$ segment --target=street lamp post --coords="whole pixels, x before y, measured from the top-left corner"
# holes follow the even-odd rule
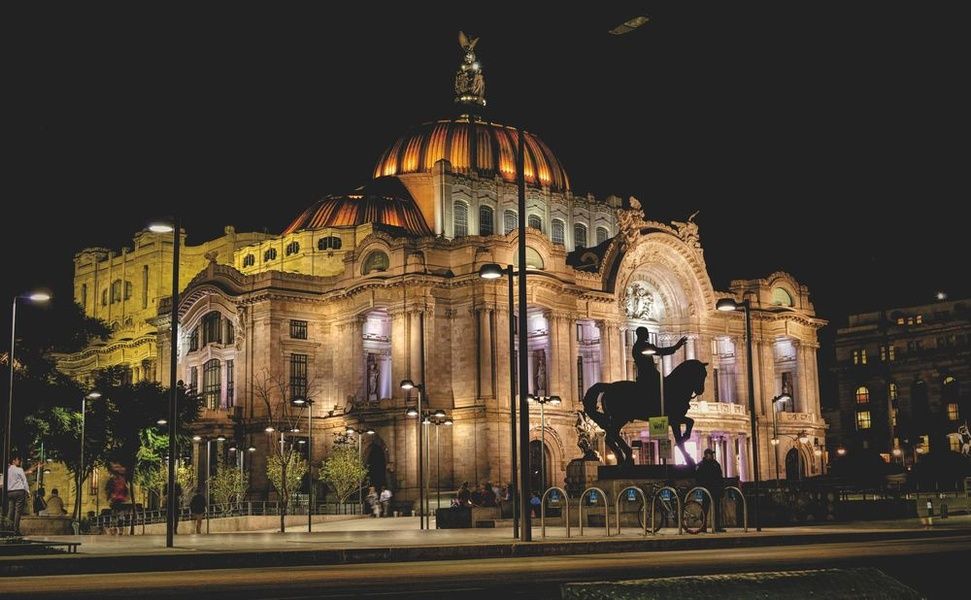
[[[540,484],[542,488],[540,492],[541,497],[545,493],[547,485],[545,477],[545,455],[546,451],[545,438],[545,405],[549,403],[554,406],[561,404],[561,398],[558,396],[541,396],[529,395],[527,399],[532,402],[536,402],[540,405],[541,419],[541,442],[542,446],[540,454],[541,455]]]
[[[407,411],[406,415],[412,417],[418,417],[416,426],[417,430],[418,489],[419,491],[419,507],[420,529],[427,529],[427,517],[424,506],[424,467],[422,457],[423,431],[422,422],[422,399],[424,392],[424,385],[420,383],[416,385],[411,379],[405,379],[400,382],[400,388],[406,391],[416,388],[417,396],[417,410],[411,409]]]
[[[307,407],[308,436],[308,533],[312,532],[312,518],[315,499],[315,485],[313,477],[313,426],[312,415],[314,402],[308,398],[298,397],[291,400],[291,404],[298,407]]]
[[[499,278],[506,273],[508,281],[508,318],[509,350],[510,416],[510,441],[511,445],[510,456],[511,463],[510,485],[516,486],[517,476],[516,393],[516,374],[515,329],[514,268],[510,265],[504,269],[499,264],[492,263],[481,266],[479,273],[481,278],[489,280]],[[514,539],[519,537],[519,515],[518,504],[513,497],[513,535]]]
[[[753,513],[757,531],[761,531],[761,522],[759,516],[760,475],[758,434],[755,408],[754,375],[752,353],[751,312],[750,300],[746,299],[739,303],[730,298],[724,298],[717,301],[716,309],[720,311],[733,311],[742,309],[744,313],[746,348],[748,379],[748,392],[752,445],[752,453],[753,479],[755,495]]]
[[[530,467],[528,447],[529,439],[529,409],[526,396],[529,384],[528,377],[527,301],[527,273],[526,238],[527,232],[525,180],[525,150],[524,131],[518,130],[517,174],[518,194],[518,245],[519,274],[518,291],[519,309],[518,320],[519,354],[519,412],[520,474],[519,497],[520,513],[522,521],[521,541],[532,541],[531,519],[529,501],[527,494]]]
[[[77,476],[77,489],[78,499],[76,503],[75,520],[79,525],[82,511],[83,495],[83,486],[85,470],[84,455],[85,428],[86,422],[86,401],[100,398],[101,394],[97,391],[92,391],[82,397],[81,410],[80,451],[79,466]]]
[[[3,515],[6,516],[8,507],[7,472],[8,472],[12,447],[12,410],[14,398],[15,338],[17,304],[18,300],[24,299],[34,303],[47,303],[51,297],[47,292],[36,291],[29,294],[13,296],[12,306],[10,350],[8,359],[9,375],[8,401],[4,433],[5,437],[3,451],[3,466],[5,483],[2,489],[2,498],[0,498],[0,505],[2,505]]]
[[[150,225],[149,230],[155,233],[173,233],[173,250],[170,331],[170,370],[169,385],[170,389],[169,408],[169,424],[168,473],[167,482],[168,498],[166,504],[166,547],[173,547],[175,526],[177,516],[175,503],[176,469],[176,457],[178,453],[177,437],[178,433],[177,408],[178,404],[177,381],[176,371],[177,367],[179,283],[180,221],[176,216],[171,223],[159,223]]]
[[[349,425],[346,429],[346,433],[350,435],[356,435],[357,439],[359,461],[363,462],[362,451],[362,445],[363,435],[375,435],[375,430],[369,427],[365,428],[356,428]],[[362,485],[358,484],[358,506],[361,511],[362,516],[363,514],[363,496]]]

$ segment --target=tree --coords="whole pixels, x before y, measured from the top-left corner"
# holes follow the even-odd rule
[[[306,419],[306,411],[319,387],[319,379],[316,375],[305,383],[300,390],[294,390],[291,378],[285,378],[275,375],[264,369],[262,373],[254,382],[253,393],[263,403],[268,426],[279,432],[279,443],[270,443],[267,464],[267,476],[279,495],[281,532],[285,532],[285,517],[291,501],[299,489],[301,480],[307,471],[307,461],[301,458],[296,439],[287,444],[286,432],[299,433],[299,424]],[[302,407],[294,406],[291,402],[298,392],[306,402]],[[291,469],[299,469],[299,476],[295,476]]]
[[[323,463],[319,475],[320,480],[332,487],[340,503],[345,503],[348,498],[359,489],[364,482],[368,474],[367,468],[362,461],[357,449],[346,433],[337,434],[329,456]]]
[[[244,472],[239,469],[225,463],[220,459],[217,464],[217,470],[210,482],[210,493],[213,500],[220,505],[237,505],[245,495],[248,487],[248,478]]]

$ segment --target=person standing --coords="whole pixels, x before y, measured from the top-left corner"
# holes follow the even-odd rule
[[[195,533],[201,534],[202,524],[207,509],[205,496],[201,493],[197,491],[190,501],[190,510],[195,526]]]
[[[696,469],[696,484],[707,489],[711,496],[711,502],[714,502],[716,508],[715,515],[715,521],[712,525],[715,531],[723,531],[721,525],[723,518],[720,513],[721,501],[724,485],[722,468],[715,458],[713,449],[709,448],[704,451],[703,459]],[[709,502],[708,497],[704,495],[702,503],[707,523],[709,519]]]
[[[390,503],[392,496],[392,492],[386,487],[382,486],[381,493],[380,491],[379,499],[381,507],[381,513],[383,517],[388,517],[390,512]]]
[[[14,535],[19,536],[23,535],[20,530],[20,521],[25,511],[29,494],[29,488],[27,476],[44,464],[42,461],[25,470],[21,466],[21,458],[17,456],[12,456],[9,463],[4,483],[7,487],[8,505],[8,518],[12,523]]]

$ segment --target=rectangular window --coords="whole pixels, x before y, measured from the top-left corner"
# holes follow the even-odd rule
[[[893,361],[895,360],[895,346],[891,345],[888,348],[888,360],[892,362]]]
[[[148,304],[149,282],[149,266],[144,264],[142,272],[142,307],[143,309],[147,308]]]
[[[923,320],[922,314],[918,314],[915,318],[915,324],[919,325],[922,324]]]
[[[715,368],[717,369],[713,369],[713,384],[712,388],[713,394],[713,399],[715,403],[720,402],[719,379],[719,369]]]
[[[202,342],[204,346],[213,343],[222,343],[222,320],[219,312],[211,312],[203,318],[203,340]]]
[[[888,359],[887,346],[881,344],[880,349],[880,358],[881,362],[886,362]]]
[[[949,449],[953,452],[960,453],[962,449],[962,444],[960,439],[956,436],[948,436]]]
[[[199,328],[197,327],[193,329],[190,335],[189,346],[189,351],[194,351],[198,350],[199,346]]]
[[[308,356],[304,354],[292,354],[290,360],[290,398],[306,398],[307,394],[307,378]]]
[[[304,320],[290,320],[290,337],[294,339],[308,339],[308,322]]]
[[[518,227],[518,215],[515,211],[507,210],[503,214],[504,228],[504,234],[507,234],[514,230]]]
[[[82,284],[81,289],[81,301],[82,309],[86,310],[87,306],[87,284]]]
[[[858,411],[856,414],[856,421],[857,429],[860,430],[870,429],[871,425],[871,418],[870,411]]]
[[[952,421],[956,421],[960,419],[959,410],[959,405],[956,403],[947,403],[947,414],[948,420]]]
[[[190,388],[194,391],[198,391],[198,368],[194,366],[190,368],[190,375],[189,384]]]
[[[891,421],[891,425],[894,427],[898,426],[897,425],[897,417],[898,409],[895,408],[891,408],[890,411]]]
[[[221,367],[219,359],[213,359],[205,363],[204,368],[204,372],[203,393],[206,407],[212,410],[218,409],[220,405],[221,387]]]
[[[226,403],[227,407],[234,407],[234,361],[231,359],[226,361],[226,387],[227,391],[226,396]]]
[[[235,341],[235,328],[232,321],[226,318],[226,335],[225,333],[226,344],[233,344]]]
[[[890,401],[896,401],[898,398],[898,388],[896,382],[890,382],[888,386],[888,393]]]

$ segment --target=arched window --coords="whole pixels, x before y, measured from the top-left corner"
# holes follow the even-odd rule
[[[277,258],[277,251],[275,248],[271,248],[264,251],[263,258],[264,262],[268,262]]]
[[[386,271],[389,267],[389,258],[383,251],[372,251],[365,259],[363,267],[363,274],[366,275],[374,271],[381,272]]]
[[[293,241],[288,243],[285,249],[286,257],[298,253],[300,249],[300,245],[298,241]]]
[[[317,246],[319,251],[330,250],[337,250],[341,249],[342,243],[341,238],[336,236],[327,236],[329,237],[319,238]]]
[[[453,237],[464,237],[468,235],[468,206],[465,202],[458,201],[453,202]]]
[[[583,248],[587,247],[587,227],[581,223],[576,223],[574,226],[574,244],[575,248]]]
[[[518,222],[518,216],[516,211],[508,210],[504,210],[504,226],[503,233],[507,234],[511,232],[517,228]]]
[[[221,326],[221,317],[220,313],[214,311],[204,315],[202,322],[203,335],[202,344],[204,346],[213,343],[222,343]]]
[[[565,238],[565,225],[563,221],[559,219],[553,219],[552,224],[551,233],[552,241],[557,244],[564,244]]]
[[[479,209],[479,234],[483,236],[493,235],[494,231],[494,211],[491,206],[483,205]]]
[[[866,386],[861,386],[856,389],[855,395],[857,404],[865,404],[869,403],[870,399],[869,391]]]
[[[537,215],[528,215],[527,222],[527,227],[538,230],[542,232],[543,230],[543,225],[542,218]]]
[[[791,296],[785,288],[775,287],[772,291],[772,305],[777,306],[792,307],[794,304]]]
[[[213,359],[204,363],[203,374],[203,395],[207,409],[218,409],[220,404],[221,388],[221,367],[219,359]]]
[[[542,256],[532,246],[527,246],[526,251],[526,265],[528,269],[539,270],[543,270],[545,266]],[[514,266],[518,267],[519,263],[518,258],[518,252],[514,256]]]
[[[255,256],[252,254],[248,254],[244,256],[242,264],[244,268],[253,266],[255,263]]]
[[[609,231],[604,227],[596,227],[596,240],[598,245],[606,242],[609,237]]]

